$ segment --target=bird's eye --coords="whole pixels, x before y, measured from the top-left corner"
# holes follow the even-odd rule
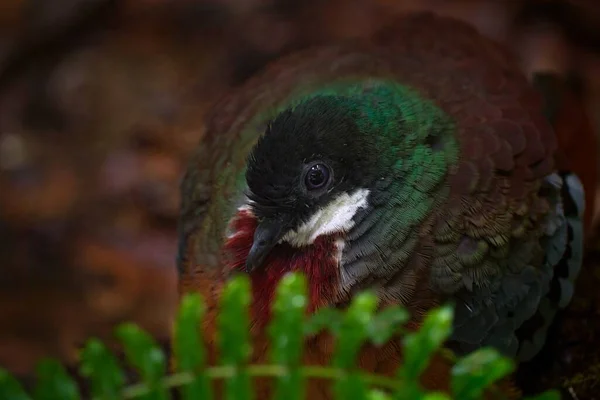
[[[313,190],[320,189],[328,183],[330,176],[330,171],[328,167],[324,164],[319,163],[312,166],[307,172],[305,176],[305,185],[308,190]]]

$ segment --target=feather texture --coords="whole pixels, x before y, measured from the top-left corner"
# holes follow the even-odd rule
[[[376,157],[378,162],[393,162],[394,168],[369,182],[367,203],[354,209],[354,224],[335,238],[341,254],[336,254],[339,272],[323,294],[313,281],[313,293],[321,293],[312,305],[334,304],[342,307],[358,289],[375,289],[385,304],[402,303],[412,311],[416,327],[424,311],[448,299],[456,304],[455,328],[452,337],[454,348],[462,352],[490,344],[510,355],[528,359],[543,345],[547,328],[557,309],[569,303],[582,258],[584,197],[582,184],[573,173],[556,171],[557,139],[542,111],[542,99],[520,71],[518,64],[501,46],[485,38],[464,23],[428,14],[415,14],[400,19],[367,42],[356,42],[303,50],[277,61],[215,104],[203,142],[189,166],[182,185],[179,266],[182,292],[199,291],[210,297],[233,270],[222,253],[231,219],[237,217],[240,204],[247,203],[248,184],[245,175],[250,153],[274,119],[282,113],[309,113],[311,104],[320,104],[324,115],[339,103],[349,115],[360,114],[355,123],[361,136],[354,141],[392,137],[389,147],[377,147],[377,155],[366,152],[359,157]],[[380,363],[367,352],[360,361],[371,370],[386,369],[402,358],[398,346],[390,345]],[[317,346],[307,358],[324,362],[330,354],[329,346]],[[431,388],[443,388],[434,376],[427,378]],[[282,275],[286,268],[277,264]],[[288,149],[282,142],[279,151]],[[293,131],[299,124],[285,128]]]

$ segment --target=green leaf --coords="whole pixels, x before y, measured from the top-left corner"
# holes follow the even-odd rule
[[[377,298],[373,293],[364,292],[356,296],[344,314],[340,332],[337,335],[336,350],[333,361],[333,365],[340,368],[348,369],[354,366],[355,360],[359,349],[368,337],[368,327],[377,306]]]
[[[391,400],[392,398],[387,394],[379,390],[371,390],[368,395],[367,400]]]
[[[307,336],[312,336],[317,334],[326,329],[333,333],[339,332],[343,317],[341,312],[339,310],[329,307],[324,307],[319,309],[310,316],[304,325],[304,334]]]
[[[421,398],[421,400],[451,400],[451,397],[444,393],[438,392],[429,392],[431,393],[424,394]]]
[[[223,291],[220,304],[220,312],[217,319],[219,331],[218,341],[221,365],[237,367],[234,375],[225,381],[226,399],[231,400],[246,400],[251,399],[253,393],[250,378],[246,370],[241,368],[248,363],[252,349],[250,344],[249,323],[250,285],[247,275],[237,275],[228,282]]]
[[[394,393],[394,400],[415,400],[422,399],[426,394],[421,387],[418,381],[414,380],[416,381],[411,381],[403,382]]]
[[[356,362],[356,358],[360,349],[368,338],[368,328],[377,307],[377,298],[373,293],[363,292],[355,297],[346,311],[344,315],[340,330],[336,334],[336,339],[335,352],[333,358],[333,366],[352,372],[343,378],[337,381],[333,387],[338,399],[365,399],[368,393],[367,387],[361,376],[357,371]]]
[[[399,376],[408,381],[416,381],[426,368],[434,352],[439,348],[449,335],[451,331],[453,311],[450,306],[444,306],[432,310],[427,314],[420,329],[416,332],[406,335],[404,341],[404,363],[399,371]]]
[[[148,389],[146,393],[139,397],[148,400],[161,400],[168,399],[169,395],[167,390],[161,383],[161,379],[166,373],[166,358],[162,350],[156,343],[152,337],[137,326],[131,323],[127,323],[120,326],[117,330],[117,335],[123,344],[127,361],[139,372],[142,382],[146,384]]]
[[[24,390],[21,385],[6,369],[0,368],[0,399],[23,400],[29,400],[31,399]]]
[[[81,364],[79,368],[81,375],[89,379],[91,383],[91,393],[93,397],[106,400],[111,399],[117,400],[121,398],[120,393],[125,383],[125,376],[115,356],[108,350],[104,344],[97,339],[91,338],[87,343],[81,354]]]
[[[37,381],[33,396],[37,400],[75,400],[80,398],[78,388],[75,382],[67,373],[61,363],[56,360],[50,359],[43,359],[38,365],[36,369]]]
[[[198,399],[204,399],[208,400],[212,398],[212,393],[210,381],[204,372],[206,365],[206,357],[204,345],[201,334],[201,324],[202,318],[205,313],[205,306],[200,295],[196,294],[187,294],[182,299],[175,327],[174,336],[174,353],[178,371],[193,373],[196,377],[193,382],[182,387],[181,391],[183,398],[187,400]]]
[[[336,398],[340,400],[363,400],[367,398],[369,389],[360,372],[356,371],[357,372],[350,372],[344,377],[334,383],[334,393],[336,394]]]
[[[307,304],[306,289],[306,281],[302,275],[294,274],[288,274],[282,278],[278,286],[273,309],[272,321],[269,327],[269,333],[271,340],[271,358],[274,364],[282,365],[288,367],[288,373],[278,378],[275,390],[275,398],[283,400],[299,400],[304,398],[304,380],[298,369],[301,364],[304,340],[303,329],[304,316]]]
[[[374,344],[380,346],[388,342],[394,334],[398,332],[399,327],[409,320],[409,313],[403,308],[399,306],[390,306],[380,312],[374,317],[369,325],[369,336]]]
[[[484,348],[476,351],[459,360],[452,368],[452,375],[451,386],[454,397],[467,400],[480,398],[486,388],[495,382],[511,373],[514,369],[514,365],[511,360],[503,356],[496,350],[492,348]]]
[[[523,399],[525,400],[560,400],[561,398],[560,392],[556,390],[550,390],[531,397],[527,397]]]

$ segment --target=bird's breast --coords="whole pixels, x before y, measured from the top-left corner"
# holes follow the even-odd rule
[[[269,313],[277,284],[286,273],[293,271],[300,271],[304,273],[308,282],[309,300],[309,311],[312,312],[319,307],[333,303],[339,294],[340,280],[339,260],[341,252],[340,247],[343,242],[339,234],[319,236],[311,245],[297,248],[285,243],[278,244],[268,255],[264,265],[250,273],[253,295],[253,318],[255,322],[262,325],[268,321]],[[257,226],[257,220],[250,210],[244,209],[239,211],[230,223],[231,235],[226,239],[223,250],[227,268],[230,272],[244,271],[247,256],[253,243],[254,233]]]

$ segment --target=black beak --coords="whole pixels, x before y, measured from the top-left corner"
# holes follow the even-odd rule
[[[253,243],[246,260],[246,272],[249,273],[255,269],[261,267],[269,253],[273,249],[284,233],[284,225],[279,221],[265,220],[258,225],[255,231]]]

